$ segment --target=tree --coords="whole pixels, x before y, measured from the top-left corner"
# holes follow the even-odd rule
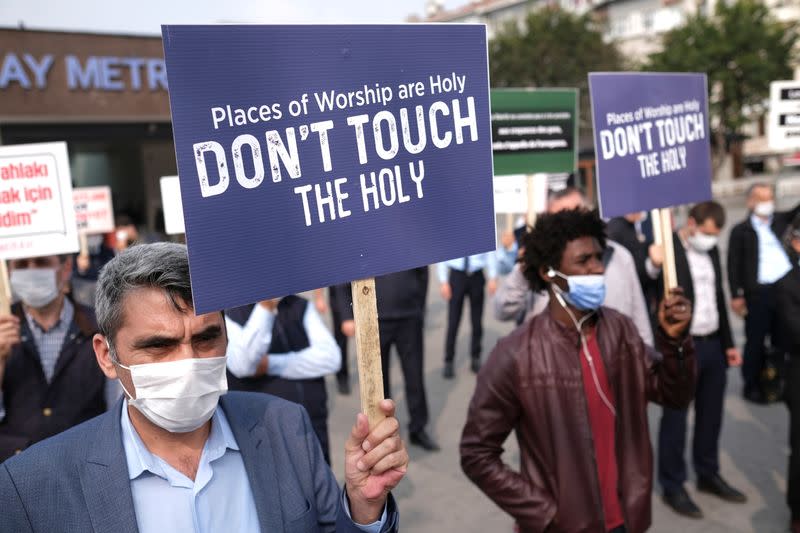
[[[588,15],[578,16],[556,7],[547,7],[530,12],[524,20],[508,22],[489,44],[490,71],[492,87],[576,87],[580,90],[582,117],[589,117],[588,76],[589,71],[616,71],[622,68],[623,62],[620,54],[613,44],[605,42],[600,30]],[[590,119],[581,119],[583,129],[590,128]]]
[[[662,51],[652,55],[646,68],[653,71],[685,72],[707,72],[710,95],[709,103],[712,127],[714,134],[714,168],[718,169],[729,151],[734,157],[734,176],[740,176],[743,172],[741,157],[742,126],[763,115],[771,81],[791,78],[798,33],[795,25],[782,24],[774,19],[765,5],[757,0],[738,0],[734,3],[718,2],[713,17],[698,15],[692,16],[681,26],[664,35]]]

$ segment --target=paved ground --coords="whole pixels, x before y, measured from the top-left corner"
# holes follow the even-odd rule
[[[468,323],[463,319],[458,345],[460,350],[455,381],[446,381],[441,376],[441,363],[446,322],[446,310],[435,284],[431,282],[426,330],[426,380],[431,413],[430,430],[443,448],[439,453],[426,453],[412,446],[410,472],[395,492],[401,509],[402,531],[512,532],[512,521],[472,485],[462,473],[459,465],[458,444],[475,381],[468,367]],[[707,517],[698,521],[678,517],[662,504],[657,494],[653,498],[653,532],[743,532],[767,533],[788,531],[789,512],[784,502],[788,448],[788,416],[784,405],[754,406],[741,400],[741,381],[739,371],[732,369],[728,373],[728,392],[722,438],[721,465],[723,476],[749,496],[746,504],[729,504],[696,492],[691,484],[687,487]],[[334,450],[344,442],[358,408],[357,386],[350,397],[338,396],[330,378],[331,438]],[[508,333],[513,326],[493,320],[487,301],[485,348],[487,354],[500,337]],[[394,380],[392,392],[399,405],[399,419],[404,425],[407,420],[401,374],[395,359],[390,372]],[[512,435],[507,442],[505,461],[518,466],[519,458],[516,442]],[[727,202],[729,220],[738,221],[744,216],[741,203]],[[650,411],[651,435],[655,435],[660,409],[653,405]],[[341,454],[334,452],[334,469],[341,480],[343,472]],[[737,340],[742,343],[741,322],[735,321]],[[798,199],[785,198],[778,201],[788,204]],[[351,368],[355,372],[353,350],[351,346]]]

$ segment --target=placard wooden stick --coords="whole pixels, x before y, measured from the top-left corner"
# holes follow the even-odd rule
[[[665,297],[669,296],[671,290],[677,286],[677,276],[675,264],[674,245],[672,230],[672,220],[670,208],[664,208],[659,210],[660,220],[661,239],[664,252],[664,263],[662,269],[664,277],[664,285]]]
[[[11,300],[12,298],[7,264],[5,260],[0,259],[0,313],[8,315],[11,311]]]
[[[386,416],[379,409],[379,402],[384,399],[384,395],[376,294],[374,277],[356,281],[351,284],[352,292],[353,310],[355,325],[355,335],[359,380],[361,411],[367,415],[371,429]]]
[[[79,234],[79,240],[80,248],[79,255],[88,259],[90,255],[89,252],[88,241],[86,233],[81,231]]]

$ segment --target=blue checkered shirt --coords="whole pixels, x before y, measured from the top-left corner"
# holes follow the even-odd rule
[[[64,299],[64,303],[62,309],[59,319],[53,327],[46,331],[25,311],[25,316],[40,358],[40,360],[45,377],[48,383],[52,380],[56,365],[58,359],[67,334],[74,317],[74,308],[72,304],[68,299]]]
[[[41,365],[48,384],[52,379],[57,361],[74,316],[74,305],[66,298],[58,321],[51,329],[46,331],[25,311],[25,316],[40,358]],[[2,390],[0,390],[0,421],[4,420],[6,413],[3,398]]]

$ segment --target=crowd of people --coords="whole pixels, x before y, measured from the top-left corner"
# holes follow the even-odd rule
[[[520,531],[641,533],[650,527],[654,476],[665,504],[681,515],[702,519],[703,512],[686,490],[688,409],[694,410],[691,460],[698,489],[735,504],[746,501],[746,495],[724,479],[719,460],[728,367],[741,366],[746,401],[765,404],[783,397],[789,407],[790,456],[787,501],[792,513],[792,531],[800,532],[800,210],[776,212],[772,186],[758,183],[747,192],[748,216],[731,230],[726,261],[720,255],[719,237],[726,223],[725,209],[713,200],[691,206],[685,223],[674,229],[673,244],[678,287],[665,292],[661,272],[666,257],[642,212],[604,222],[579,189],[569,187],[550,196],[547,209],[530,228],[503,234],[499,250],[376,278],[384,391],[391,393],[390,358],[394,347],[402,372],[409,428],[401,432],[390,399],[379,406],[387,418],[372,427],[358,414],[345,448],[345,487],[340,490],[328,465],[341,454],[328,435],[328,375],[335,375],[338,394],[352,394],[348,341],[356,332],[349,284],[316,291],[310,299],[295,295],[204,315],[194,315],[185,245],[146,242],[126,219],[112,237],[91,240],[89,255],[41,257],[9,261],[10,284],[16,300],[9,315],[0,315],[0,484],[1,531],[396,531],[400,511],[390,492],[407,472],[406,442],[432,453],[440,448],[429,429],[428,397],[424,376],[424,332],[430,270],[448,307],[441,369],[444,379],[455,378],[456,338],[467,299],[470,312],[469,368],[478,376],[460,443],[461,465],[466,476],[515,521]],[[517,324],[484,358],[483,315],[487,299],[497,318]],[[521,465],[504,464],[501,447],[513,430],[520,445]],[[662,405],[654,456],[648,428],[647,403]],[[744,354],[737,349],[727,310],[745,318]],[[75,295],[81,280],[97,284],[89,306]]]

